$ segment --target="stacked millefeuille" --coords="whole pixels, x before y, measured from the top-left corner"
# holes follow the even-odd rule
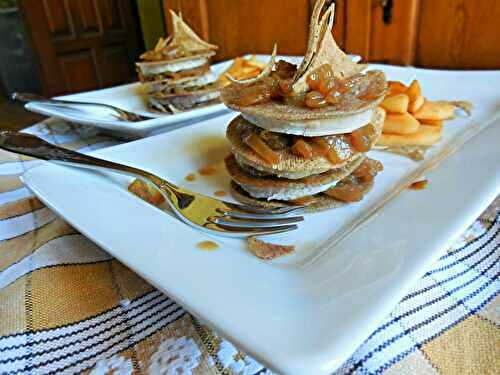
[[[334,5],[326,5],[326,0],[318,0],[312,15],[307,52],[299,67],[281,60],[275,63],[276,47],[269,63],[258,77],[243,81],[236,81],[222,90],[222,100],[229,107],[242,113],[227,126],[227,137],[231,144],[232,154],[225,159],[227,169],[232,179],[232,192],[236,199],[250,205],[265,207],[279,207],[293,205],[304,205],[313,210],[336,207],[342,203],[360,201],[373,185],[375,176],[383,169],[381,163],[367,157],[366,153],[374,146],[380,136],[385,114],[378,106],[388,89],[383,71],[361,72],[366,66],[354,63],[339,49],[331,33],[334,15]]]
[[[212,104],[219,102],[220,91],[214,75],[211,70],[209,61],[218,47],[204,41],[183,21],[182,17],[171,11],[173,30],[173,34],[166,39],[161,38],[153,50],[148,51],[141,55],[142,62],[136,63],[139,79],[147,88],[150,96],[148,104],[151,109],[162,112],[174,113]]]

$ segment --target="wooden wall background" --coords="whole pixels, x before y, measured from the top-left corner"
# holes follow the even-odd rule
[[[383,22],[382,0],[336,0],[336,18],[333,32],[338,44],[348,52],[360,54],[366,61],[418,66],[462,69],[491,68],[500,68],[500,28],[498,24],[500,17],[500,1],[484,0],[393,0],[392,19],[389,25]],[[270,53],[274,42],[278,43],[280,54],[300,55],[305,52],[309,18],[315,0],[163,0],[167,29],[172,30],[167,9],[182,11],[184,19],[205,39],[220,46],[216,60],[227,59],[247,53]]]

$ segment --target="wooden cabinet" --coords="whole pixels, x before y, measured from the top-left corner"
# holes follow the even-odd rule
[[[458,69],[472,69],[483,68],[496,69],[500,68],[500,1],[482,0],[420,0],[421,4],[420,8],[417,44],[415,64],[420,66],[433,67],[440,67]]]
[[[479,0],[336,0],[336,17],[333,33],[339,45],[349,52],[359,54],[367,61],[428,67],[459,68],[500,68],[500,44],[497,40],[500,35],[496,24],[500,18],[500,1]],[[220,46],[216,61],[248,53],[269,53],[274,42],[278,43],[279,53],[296,55],[305,53],[309,19],[315,0],[163,0],[167,27],[170,23],[167,9],[181,11],[189,24],[206,39]],[[390,14],[390,20],[384,18],[384,5],[385,15]]]

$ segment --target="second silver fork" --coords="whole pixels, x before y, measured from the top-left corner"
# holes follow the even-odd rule
[[[146,121],[152,117],[147,117],[131,112],[125,110],[115,106],[109,104],[93,102],[87,102],[67,100],[47,98],[42,96],[37,95],[28,93],[18,93],[16,92],[12,94],[12,99],[24,102],[38,102],[62,106],[92,106],[103,107],[113,111],[115,117],[123,121],[132,122]]]

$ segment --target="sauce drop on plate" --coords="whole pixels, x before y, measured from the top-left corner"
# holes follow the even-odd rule
[[[216,173],[216,169],[212,166],[204,166],[198,170],[198,173],[203,176],[210,176],[215,174]]]
[[[212,241],[208,241],[202,241],[197,244],[197,248],[201,250],[210,251],[217,250],[219,247],[220,246],[216,243]]]
[[[409,186],[410,189],[415,190],[422,190],[426,188],[428,184],[428,180],[426,179],[418,181],[417,181],[413,183]]]
[[[194,181],[196,179],[196,175],[192,173],[189,174],[185,176],[185,180],[190,181]]]
[[[216,196],[220,196],[218,197],[225,196],[227,195],[225,191],[219,190],[217,191],[215,191],[214,194]]]

